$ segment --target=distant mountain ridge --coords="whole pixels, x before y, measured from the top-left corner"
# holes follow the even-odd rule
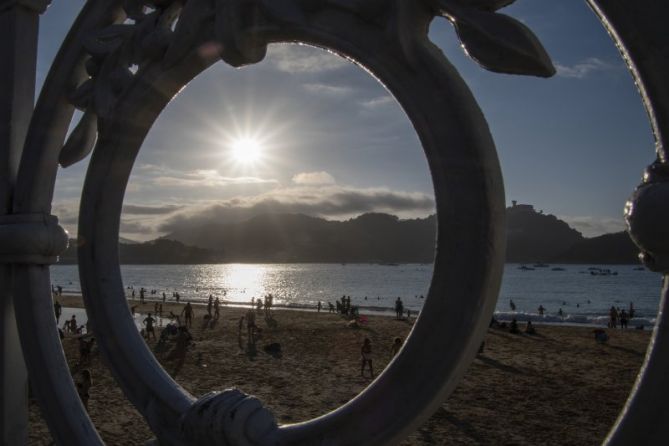
[[[429,263],[433,261],[436,236],[436,216],[404,220],[389,214],[369,213],[344,221],[332,221],[300,214],[260,214],[242,222],[210,223],[177,231],[150,242],[119,245],[121,264],[187,264],[236,262],[255,263]],[[587,238],[563,221],[554,216],[535,211],[533,206],[514,203],[507,211],[507,263],[563,263],[638,264],[637,249],[625,232]],[[61,258],[61,263],[76,263],[76,240]]]

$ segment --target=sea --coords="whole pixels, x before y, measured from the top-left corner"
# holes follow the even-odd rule
[[[415,313],[421,311],[433,272],[433,264],[221,264],[199,265],[122,265],[121,268],[127,299],[138,299],[140,288],[146,288],[146,300],[159,300],[165,291],[168,301],[174,301],[174,293],[179,292],[181,302],[205,303],[211,293],[228,305],[243,306],[249,304],[252,298],[260,298],[269,293],[273,294],[275,307],[315,310],[320,300],[326,310],[328,301],[333,303],[343,295],[350,296],[352,305],[357,305],[363,313],[392,313],[395,300],[400,296],[405,307]],[[611,305],[626,310],[633,304],[635,314],[629,325],[650,327],[655,323],[661,292],[662,276],[635,265],[530,265],[506,264],[495,314],[500,319],[564,324],[607,325]],[[53,286],[61,286],[65,294],[81,294],[77,265],[55,265],[50,269]],[[540,305],[546,309],[541,316],[538,309]]]

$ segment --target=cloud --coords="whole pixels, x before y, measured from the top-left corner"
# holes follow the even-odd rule
[[[250,184],[274,184],[279,182],[274,179],[266,179],[250,176],[230,177],[221,175],[217,170],[211,169],[200,169],[189,171],[179,171],[155,165],[146,164],[139,167],[140,177],[144,177],[150,183],[154,185],[168,187],[187,187],[191,188],[212,187],[219,187],[231,185]]]
[[[308,83],[303,85],[304,89],[311,93],[323,95],[328,96],[332,96],[347,95],[352,92],[352,87],[332,85],[320,83]]]
[[[565,221],[572,227],[582,233],[586,237],[594,237],[608,233],[620,232],[626,229],[626,226],[622,218],[602,217],[580,216],[559,216],[559,218]]]
[[[558,76],[568,78],[582,79],[587,77],[591,74],[596,72],[607,71],[615,68],[615,66],[600,59],[595,57],[592,57],[571,66],[562,65],[558,63],[555,64]]]
[[[272,62],[279,71],[290,73],[319,73],[336,70],[351,65],[344,58],[330,52],[316,48],[303,45],[284,45],[271,45],[269,49],[268,59]]]
[[[395,99],[389,95],[385,95],[360,102],[361,106],[367,109],[376,109],[391,104],[395,103]]]
[[[200,225],[213,222],[225,223],[242,221],[258,214],[271,213],[298,213],[325,218],[348,218],[367,212],[386,212],[405,217],[426,216],[434,212],[434,199],[425,193],[394,191],[384,188],[371,188],[361,189],[331,185],[323,186],[302,186],[280,189],[251,197],[241,197],[200,206],[190,207],[168,217],[159,228],[160,232],[172,232],[184,229],[191,229]]]
[[[335,184],[335,180],[333,176],[327,172],[323,171],[317,172],[306,172],[297,174],[292,178],[292,182],[296,184],[309,185],[307,184],[316,185],[320,185]]]
[[[130,215],[162,215],[172,213],[177,211],[183,208],[183,206],[177,205],[149,206],[145,206],[128,204],[123,206],[123,214]]]

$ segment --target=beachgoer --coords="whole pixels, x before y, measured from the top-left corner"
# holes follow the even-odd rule
[[[77,381],[76,386],[78,394],[86,410],[88,410],[88,403],[90,396],[90,389],[92,385],[92,376],[90,370],[85,369],[81,371],[81,379]]]
[[[617,310],[613,305],[610,310],[610,315],[609,328],[617,328],[618,319],[619,315]]]
[[[519,334],[520,332],[519,328],[518,330],[518,325],[516,320],[514,317],[511,322],[509,328],[509,332],[515,334]]]
[[[165,359],[168,360],[177,359],[172,375],[175,377],[182,367],[185,361],[187,351],[192,341],[192,337],[185,326],[179,326],[175,346],[168,354]]]
[[[95,341],[95,338],[90,337],[90,340],[86,340],[86,336],[79,337],[79,352],[80,356],[79,361],[79,366],[89,362],[91,353],[92,351],[92,347]]]
[[[628,315],[626,311],[627,310],[622,309],[620,313],[620,323],[621,329],[625,329],[627,328],[628,320]]]
[[[62,286],[58,285],[57,287],[58,295],[61,296],[62,296],[63,289]]]
[[[214,302],[214,318],[217,319],[220,317],[220,300],[217,296]]]
[[[76,320],[76,316],[73,314],[69,322],[69,330],[71,333],[75,333],[77,332],[78,324]]]
[[[133,288],[131,295],[133,300],[135,299],[135,291]]]
[[[562,309],[563,308],[559,308],[558,315],[560,318],[564,318],[564,313]]]
[[[400,297],[397,297],[395,304],[396,318],[397,320],[401,320],[403,315],[404,307],[403,308],[403,303]]]
[[[318,301],[317,306],[317,312],[320,313],[322,308],[322,304],[321,301]]]
[[[152,334],[154,340],[156,340],[155,332],[154,329],[154,325],[153,325],[156,320],[153,318],[151,313],[148,313],[148,315],[143,321],[143,323],[146,327],[146,339],[149,340]]]
[[[189,329],[192,325],[193,312],[194,312],[190,302],[187,302],[185,307],[183,309],[181,314],[184,316],[184,325]]]
[[[401,338],[400,337],[396,337],[391,347],[390,354],[390,359],[391,359],[398,353],[402,346],[403,342]]]
[[[538,308],[538,312],[540,316],[543,316],[545,311],[545,309],[541,304]]]
[[[210,294],[208,299],[207,308],[207,312],[210,317],[212,316],[213,299],[213,295],[211,294]]]
[[[635,318],[634,317],[635,313],[635,309],[633,303],[634,302],[630,302],[629,309],[629,319]]]
[[[512,311],[516,311],[516,306],[512,299],[511,299],[509,303],[511,310]]]
[[[247,332],[248,342],[255,345],[255,338],[257,331],[257,327],[255,322],[256,320],[256,316],[253,310],[249,309],[246,314],[246,318]],[[259,299],[258,302],[262,302]]]
[[[165,303],[166,301],[166,293],[164,292],[162,292],[162,302]]]
[[[331,313],[335,313],[335,309],[334,305],[330,302],[328,302],[328,312]]]
[[[262,310],[263,303],[261,299],[259,297],[256,301],[256,312],[260,313]]]
[[[528,320],[527,323],[527,325],[525,329],[525,333],[531,335],[535,335],[536,333],[536,331],[530,320]]]
[[[180,294],[177,292],[175,292],[175,298],[177,303],[181,302],[180,301]]]
[[[365,338],[365,339],[361,348],[361,376],[364,376],[365,365],[367,364],[369,365],[370,375],[373,379],[374,375],[372,361],[372,347],[371,342],[369,338]]]
[[[142,287],[140,289],[140,304],[144,304],[145,302],[145,294],[146,290]]]
[[[59,324],[59,320],[61,316],[62,312],[62,307],[60,303],[56,300],[54,303],[54,310],[55,316],[57,320],[57,324]]]

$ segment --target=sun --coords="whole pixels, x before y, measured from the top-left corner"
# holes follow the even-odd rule
[[[234,139],[230,145],[231,155],[234,160],[243,165],[251,165],[261,160],[262,156],[262,145],[258,139],[247,137]]]

